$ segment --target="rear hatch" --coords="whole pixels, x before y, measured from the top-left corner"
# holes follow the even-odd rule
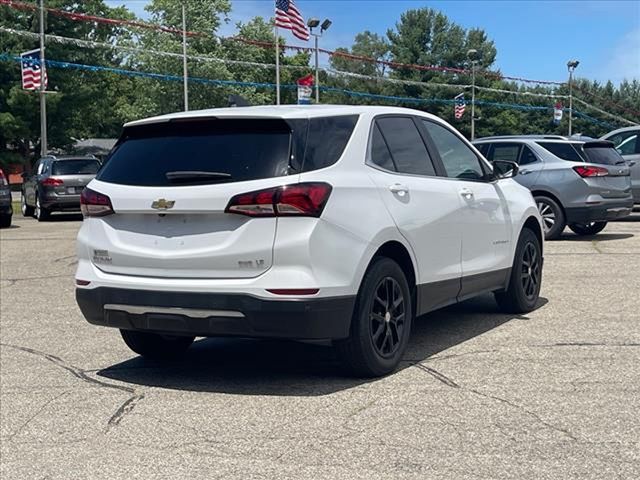
[[[141,276],[181,278],[251,278],[263,273],[272,266],[272,252],[276,229],[276,218],[257,218],[225,213],[226,206],[234,195],[292,182],[290,160],[295,154],[291,124],[279,119],[201,119],[189,121],[169,122],[127,128],[90,188],[110,197],[115,214],[90,221],[92,248],[91,256],[95,265],[105,272]]]
[[[53,186],[53,190],[59,195],[79,195],[87,184],[95,177],[100,167],[100,162],[96,159],[66,159],[53,162],[52,167],[51,176],[58,181],[52,182]]]
[[[612,143],[607,141],[569,142],[560,142],[542,141],[537,143],[557,157],[572,163],[572,167],[589,188],[591,193],[606,199],[627,198],[631,193],[631,187],[630,170],[625,161],[614,148]]]
[[[600,195],[604,198],[627,198],[631,193],[631,186],[630,169],[626,162],[615,149],[612,143],[607,141],[593,141],[582,144],[581,152],[587,163],[607,170],[607,174],[603,176],[598,176],[585,178],[585,181],[591,186],[596,188],[601,187]]]

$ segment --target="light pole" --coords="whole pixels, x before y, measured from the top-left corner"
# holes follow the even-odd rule
[[[39,24],[40,56],[40,86],[39,90],[40,110],[41,138],[41,156],[46,156],[48,151],[47,124],[46,103],[46,86],[45,82],[46,78],[45,51],[44,17],[44,0],[40,0],[39,9]]]
[[[574,70],[577,68],[580,62],[577,60],[572,60],[567,62],[567,66],[569,74],[569,122],[568,135],[571,136],[572,134],[572,118],[573,114],[572,101],[572,79]]]
[[[316,18],[310,18],[307,23],[310,30],[310,34],[314,36],[315,42],[315,100],[317,105],[319,102],[319,62],[318,57],[319,53],[318,42],[319,37],[322,37],[323,33],[332,25],[332,20],[326,19],[320,24],[320,20]],[[313,29],[318,27],[320,26],[320,33],[314,33]]]
[[[189,111],[188,92],[188,80],[187,57],[187,44],[186,21],[186,12],[184,1],[182,4],[182,25],[183,33],[182,31],[183,62],[183,89],[184,107],[184,111]]]
[[[472,70],[472,90],[471,113],[471,140],[473,141],[475,138],[475,81],[476,67],[478,60],[478,51],[475,49],[469,49],[467,53],[467,57],[471,60]]]

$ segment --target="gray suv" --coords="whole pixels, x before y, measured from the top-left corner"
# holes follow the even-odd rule
[[[504,160],[513,161],[519,164],[519,173],[514,179],[531,190],[544,221],[546,240],[559,238],[566,226],[579,235],[593,235],[603,230],[608,221],[630,215],[633,205],[629,165],[608,141],[579,139],[550,135],[546,136],[512,136],[490,137],[477,140],[473,143],[489,161]]]
[[[69,156],[47,156],[39,159],[35,165],[33,174],[25,174],[21,198],[21,209],[23,216],[34,216],[40,221],[47,220],[52,211],[80,211],[80,198],[82,190],[95,176],[101,165],[100,161],[92,156],[87,157]]]
[[[602,139],[611,141],[620,155],[627,161],[631,172],[632,192],[635,204],[640,204],[640,126],[632,126],[619,129],[611,132],[602,137]]]

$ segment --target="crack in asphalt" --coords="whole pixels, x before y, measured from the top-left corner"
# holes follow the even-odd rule
[[[455,388],[462,388],[458,384],[448,377],[440,372],[432,368],[426,366],[419,363],[414,366],[424,371],[432,376],[442,383],[450,387]]]
[[[32,421],[45,410],[45,408],[59,398],[70,392],[67,390],[45,402],[40,408],[19,427],[13,433],[8,436],[8,440],[12,440],[16,436]]]
[[[130,396],[126,401],[121,404],[108,420],[105,434],[113,427],[117,426],[126,415],[144,398],[144,394],[139,393],[133,388],[102,381],[91,377],[87,375],[86,371],[67,362],[61,358],[52,354],[27,347],[4,343],[0,343],[1,346],[10,348],[32,354],[38,356],[47,360],[71,374],[75,377],[87,383],[101,387],[112,389],[128,393]]]
[[[72,273],[65,273],[67,274],[62,274],[48,275],[32,277],[7,278],[0,279],[0,281],[4,281],[11,282],[9,286],[13,286],[17,282],[21,281],[38,280],[54,278],[74,277]]]
[[[494,400],[509,406],[522,412],[534,418],[539,423],[557,432],[561,433],[574,441],[578,441],[578,438],[573,435],[570,431],[552,424],[543,419],[536,413],[527,409],[521,405],[512,402],[504,398],[489,394],[484,393],[474,389],[465,387],[460,385],[450,378],[435,369],[426,366],[420,363],[414,364],[414,366],[430,375],[442,383],[449,387],[459,389],[485,398]]]

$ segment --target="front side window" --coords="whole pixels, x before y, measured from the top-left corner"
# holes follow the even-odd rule
[[[505,161],[518,162],[519,157],[521,149],[521,145],[514,143],[496,143],[493,147],[493,151],[488,159],[491,161]]]
[[[423,120],[425,127],[436,147],[438,151],[448,177],[466,180],[482,180],[486,177],[479,159],[473,151],[456,135],[445,127],[430,121]]]
[[[525,165],[533,163],[539,160],[536,156],[528,146],[524,145],[521,153],[520,158],[519,164],[521,165]]]
[[[640,135],[640,131],[634,130],[623,132],[611,136],[606,140],[613,142],[616,149],[621,155],[631,155],[636,153],[640,153],[638,138]]]
[[[435,176],[435,170],[432,163],[425,145],[416,126],[411,118],[407,117],[384,117],[375,121],[380,131],[381,135],[389,149],[396,170],[401,173],[420,175]]]

